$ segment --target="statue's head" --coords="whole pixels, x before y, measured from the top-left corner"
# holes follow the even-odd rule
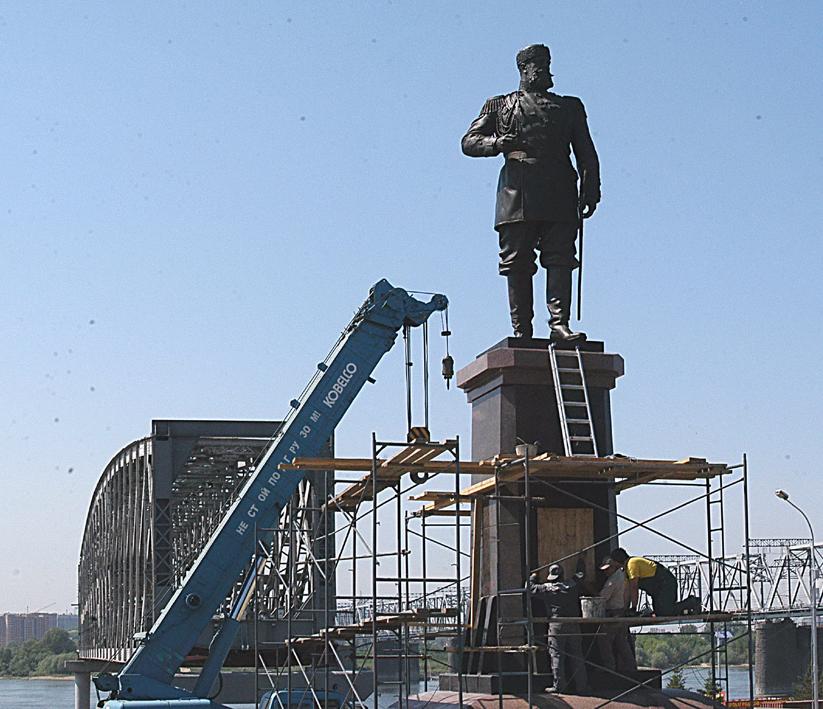
[[[534,44],[521,49],[516,56],[516,61],[521,77],[521,87],[528,90],[535,91],[546,90],[554,86],[550,70],[550,64],[551,58],[549,48],[542,44]]]

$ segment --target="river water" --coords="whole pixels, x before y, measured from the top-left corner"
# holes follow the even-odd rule
[[[0,679],[0,709],[74,709],[74,684],[72,680],[37,680]],[[396,694],[381,695],[378,704],[381,709],[390,706],[396,702]],[[96,703],[96,691],[92,688],[89,706],[93,707]],[[253,703],[244,705],[235,705],[235,709],[254,709]]]
[[[74,686],[72,680],[30,680],[0,679],[0,709],[74,709]],[[729,669],[730,690],[729,698],[748,698],[748,671],[744,668],[733,667]],[[702,688],[710,670],[698,667],[686,667],[683,672],[685,682],[688,688],[698,690]],[[381,696],[377,707],[388,707],[396,701],[396,695],[387,694]],[[253,705],[237,705],[237,709],[253,709]],[[95,697],[94,688],[91,697]]]

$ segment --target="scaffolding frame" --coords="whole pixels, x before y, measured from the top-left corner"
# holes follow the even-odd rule
[[[255,685],[257,699],[264,688],[282,688],[316,706],[328,706],[316,688],[329,689],[331,673],[343,673],[349,704],[369,708],[381,688],[396,687],[397,707],[405,707],[415,692],[413,663],[423,663],[422,691],[428,691],[431,671],[443,663],[431,642],[450,638],[450,670],[457,675],[457,701],[464,700],[465,653],[496,652],[501,675],[503,653],[525,654],[526,697],[530,705],[537,690],[531,681],[538,668],[538,653],[546,649],[535,636],[534,623],[548,620],[534,617],[526,588],[496,589],[498,609],[503,594],[523,597],[524,618],[511,619],[497,613],[497,639],[508,624],[524,627],[525,643],[510,646],[466,647],[467,632],[477,625],[475,599],[468,603],[464,582],[473,579],[473,571],[463,576],[465,559],[478,563],[464,548],[462,536],[474,523],[477,498],[518,499],[525,513],[522,531],[526,545],[531,544],[530,514],[534,501],[548,490],[576,497],[561,486],[565,483],[612,484],[622,490],[649,484],[700,489],[700,493],[639,521],[616,512],[628,527],[617,534],[644,528],[708,564],[708,613],[664,619],[636,618],[614,619],[634,627],[704,623],[710,639],[711,686],[720,686],[728,697],[728,643],[745,637],[748,642],[750,700],[754,698],[752,665],[751,564],[736,568],[727,555],[726,507],[731,488],[742,489],[744,539],[749,540],[748,465],[745,455],[740,465],[700,464],[700,459],[685,459],[693,467],[669,480],[662,474],[642,473],[642,460],[634,470],[624,462],[600,476],[588,476],[578,469],[579,459],[550,456],[505,456],[482,462],[461,462],[459,437],[439,443],[427,441],[403,442],[381,441],[373,434],[369,459],[297,459],[283,469],[328,469],[330,498],[318,508],[300,511],[306,501],[294,498],[275,532],[271,550],[303,543],[315,549],[318,541],[342,537],[333,555],[309,556],[292,553],[288,567],[269,571],[285,588],[294,589],[299,562],[317,568],[325,580],[337,579],[336,607],[310,608],[300,605],[297,594],[285,593],[281,618],[286,624],[285,640],[268,644],[255,635],[256,676],[266,681]],[[655,522],[683,508],[705,502],[707,547],[703,550],[654,528]],[[423,505],[414,511],[404,505],[404,496],[436,475],[453,477],[452,490],[426,490],[410,499]],[[454,555],[454,574],[437,577],[429,571],[433,550]],[[322,613],[321,632],[299,636],[299,622],[310,614]],[[733,592],[745,598],[745,609],[725,614],[723,596]],[[461,489],[461,474],[487,472],[490,480]],[[308,533],[297,525],[309,512],[320,520]],[[548,563],[558,563],[610,541],[611,537]],[[596,627],[612,619],[557,619]],[[745,622],[745,631],[735,638],[728,635],[731,622]],[[361,689],[366,670],[372,670],[370,700]],[[632,681],[631,689],[603,702],[602,707],[649,682]],[[339,571],[342,562],[351,563],[350,584]],[[292,676],[301,677],[309,688],[295,690]],[[380,671],[390,663],[395,677],[387,681]],[[332,524],[333,515],[343,516],[344,524]],[[503,684],[499,683],[499,706],[503,704]],[[663,676],[680,667],[660,668]],[[351,472],[366,472],[365,476],[351,479]],[[411,554],[416,541],[419,558]],[[538,558],[527,550],[526,559]]]
[[[614,540],[634,529],[643,528],[689,551],[708,562],[708,594],[709,606],[705,614],[665,618],[665,625],[694,625],[696,619],[703,619],[708,629],[702,633],[708,636],[710,648],[708,652],[669,668],[659,668],[662,677],[708,655],[710,660],[712,687],[718,687],[716,699],[729,696],[728,645],[743,638],[747,641],[748,677],[750,706],[754,705],[752,608],[751,603],[751,567],[748,563],[742,572],[746,579],[746,583],[735,584],[735,579],[741,579],[741,570],[728,561],[726,545],[725,492],[730,488],[738,485],[742,486],[743,532],[746,559],[751,558],[749,546],[748,463],[746,454],[741,463],[705,476],[704,493],[684,503],[675,504],[650,519],[655,521],[690,504],[705,500],[707,541],[705,552],[648,525],[648,521],[638,521],[616,512],[617,517],[633,525],[614,535]],[[530,487],[548,484],[555,492],[576,497],[568,491],[564,491],[556,484],[569,481],[556,480],[552,483],[540,480],[529,482],[529,455],[523,459],[524,500],[531,505]],[[597,706],[604,707],[650,682],[634,681],[629,677],[595,663],[586,657],[584,662],[633,683],[631,687]],[[723,596],[736,591],[745,595],[745,606],[735,614],[720,611]],[[649,484],[662,485],[669,487],[693,487],[696,483],[673,480],[641,480],[630,487]],[[613,622],[639,627],[658,623],[642,619],[614,618]],[[597,632],[605,621],[601,619],[568,618],[560,619],[585,625],[597,625]],[[734,637],[728,628],[733,620],[744,621],[746,631]],[[527,643],[523,650],[533,657],[537,648],[527,637]],[[568,560],[572,555],[561,557],[530,571],[537,571],[549,565]],[[592,545],[576,552],[584,552],[612,539],[596,540]],[[740,476],[728,484],[724,480],[725,475],[733,475],[740,470]],[[530,614],[530,603],[525,603],[530,625],[534,620]],[[532,687],[528,684],[528,703],[532,703]],[[502,689],[498,698],[502,708]],[[579,502],[593,504],[578,497]],[[644,605],[649,606],[647,598]]]
[[[618,618],[613,621],[639,627],[664,623],[671,626],[704,622],[707,629],[702,633],[709,637],[709,651],[678,666],[660,669],[663,676],[707,656],[710,662],[712,686],[719,687],[726,697],[729,691],[728,644],[742,639],[746,640],[749,671],[749,701],[754,701],[752,612],[751,607],[751,565],[735,566],[726,554],[726,498],[729,488],[741,486],[743,534],[746,558],[751,559],[749,547],[748,463],[746,455],[738,466],[707,465],[703,472],[688,479],[662,479],[652,473],[629,476],[614,484],[618,491],[648,485],[664,485],[668,487],[700,487],[702,492],[688,501],[673,504],[645,520],[635,520],[617,512],[617,517],[632,526],[607,539],[597,539],[589,546],[531,569],[529,573],[539,571],[555,563],[560,563],[609,541],[638,528],[647,530],[708,562],[708,613],[662,619]],[[584,506],[598,506],[561,488],[564,482],[603,484],[604,478],[584,480],[578,474],[564,479],[561,474],[548,480],[532,475],[532,467],[540,458],[530,459],[527,446],[525,455],[515,459],[497,460],[494,469],[492,498],[522,500],[526,513],[532,506],[536,488],[547,486],[555,492],[577,498]],[[502,669],[502,653],[520,653],[528,656],[525,665],[527,678],[526,699],[531,706],[534,692],[531,680],[538,652],[546,648],[534,639],[534,623],[549,619],[533,617],[526,589],[502,589],[497,583],[496,604],[499,609],[501,596],[518,595],[524,597],[524,618],[507,619],[498,615],[496,619],[498,639],[505,625],[526,625],[526,636],[523,645],[497,645],[498,670],[501,675],[512,675]],[[674,512],[702,501],[706,504],[706,547],[705,551],[656,529],[652,523]],[[650,682],[635,680],[596,664],[587,658],[587,663],[631,682],[632,687],[599,705],[603,707]],[[736,613],[723,612],[723,596],[737,592],[742,600]],[[601,619],[557,618],[552,620],[599,626],[610,621]],[[531,543],[528,513],[524,518],[523,530],[526,559],[534,558],[527,545]],[[744,623],[745,629],[740,635],[732,636],[728,627],[734,621]],[[511,494],[511,485],[504,492],[502,486],[515,480],[521,482],[522,494]],[[503,706],[503,682],[498,682],[498,705]],[[492,652],[494,647],[469,649],[469,651]],[[523,471],[514,477],[505,473],[518,468]],[[440,500],[439,509],[447,508],[449,500]],[[726,478],[737,475],[730,483]],[[436,501],[429,507],[438,508]]]
[[[382,687],[396,685],[399,708],[419,689],[413,685],[412,662],[423,661],[423,688],[428,689],[430,667],[441,662],[430,649],[430,642],[439,638],[462,638],[465,597],[463,567],[469,554],[462,548],[461,535],[470,528],[463,520],[471,513],[460,504],[461,469],[459,437],[441,442],[422,440],[410,442],[380,441],[373,433],[368,475],[353,481],[342,462],[324,459],[324,470],[337,464],[345,469],[325,472],[329,497],[321,507],[307,508],[305,499],[297,493],[284,510],[278,528],[258,531],[258,560],[267,577],[279,582],[283,605],[278,619],[285,622],[285,639],[272,641],[260,639],[258,609],[271,607],[261,599],[262,584],[255,586],[254,611],[255,702],[267,690],[285,690],[286,696],[319,707],[331,706],[320,692],[330,689],[331,673],[344,677],[346,702],[359,707],[371,707]],[[435,474],[453,476],[456,510],[412,511],[404,509],[403,496]],[[335,608],[330,607],[328,591],[323,608],[312,608],[300,603],[298,575],[311,565],[326,579],[325,589],[336,579]],[[426,571],[433,545],[454,555],[453,574],[435,578]],[[321,629],[316,634],[300,636],[294,629],[309,616]],[[371,670],[371,700],[357,686],[366,668]],[[380,673],[389,660],[396,665],[396,679],[386,680]],[[352,563],[350,585],[337,573],[342,562]],[[309,552],[319,544],[326,548],[336,547],[336,552],[319,557]],[[419,570],[413,567],[411,548],[415,539],[420,550]],[[301,523],[314,513],[316,522],[308,535]],[[421,474],[415,470],[421,460],[437,470]],[[452,648],[457,654],[457,668],[462,665],[462,641]],[[307,469],[298,458],[283,469]],[[379,530],[393,524],[395,528],[391,540]],[[438,539],[436,529],[445,529],[452,541]],[[293,675],[301,677],[309,689],[295,687]],[[344,524],[334,525],[333,516],[343,516]],[[277,693],[275,706],[287,706]],[[330,544],[328,540],[342,535],[342,542]],[[293,553],[278,554],[286,545]],[[386,462],[379,456],[394,453]],[[363,459],[352,470],[363,469]],[[392,572],[381,571],[392,563]],[[277,559],[285,560],[285,566],[278,566]]]

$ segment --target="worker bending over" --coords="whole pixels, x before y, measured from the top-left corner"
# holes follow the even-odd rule
[[[627,623],[603,623],[598,629],[597,642],[602,664],[607,669],[621,673],[631,672],[637,669],[635,656],[629,641],[629,633]],[[607,574],[607,579],[598,595],[605,600],[606,617],[625,617],[626,605],[626,580],[624,571],[621,565],[610,557],[605,557],[599,568]]]
[[[676,614],[678,586],[675,576],[662,564],[643,557],[630,557],[624,549],[616,548],[610,554],[610,558],[623,568],[626,580],[625,599],[629,612],[637,611],[639,589],[643,590],[651,598],[654,616],[672,616]]]

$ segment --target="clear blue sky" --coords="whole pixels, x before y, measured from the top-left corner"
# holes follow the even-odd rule
[[[486,97],[516,88],[515,51],[537,40],[551,45],[557,91],[583,98],[603,167],[603,203],[587,228],[585,330],[625,357],[627,374],[613,395],[616,448],[623,453],[648,457],[705,456],[734,463],[747,450],[752,464],[753,534],[761,536],[802,535],[802,520],[770,493],[782,485],[807,507],[823,536],[818,446],[821,385],[820,287],[823,147],[820,135],[823,5],[816,3],[535,2],[531,3],[424,2],[392,3],[0,3],[0,304],[0,612],[55,603],[61,611],[76,598],[76,563],[86,509],[97,478],[119,447],[148,433],[151,418],[279,418],[375,280],[384,277],[403,287],[449,294],[458,367],[508,332],[504,283],[496,274],[496,241],[491,226],[498,159],[472,160],[461,155],[458,141]],[[367,455],[372,429],[385,439],[404,436],[401,348],[378,371],[379,383],[360,398],[339,431],[338,451],[346,455]],[[432,402],[434,437],[462,435],[468,451],[469,411],[462,393],[438,386]],[[636,515],[663,502],[658,493],[635,492],[621,497],[622,509]],[[680,531],[698,542],[704,538],[700,521],[686,517]]]

